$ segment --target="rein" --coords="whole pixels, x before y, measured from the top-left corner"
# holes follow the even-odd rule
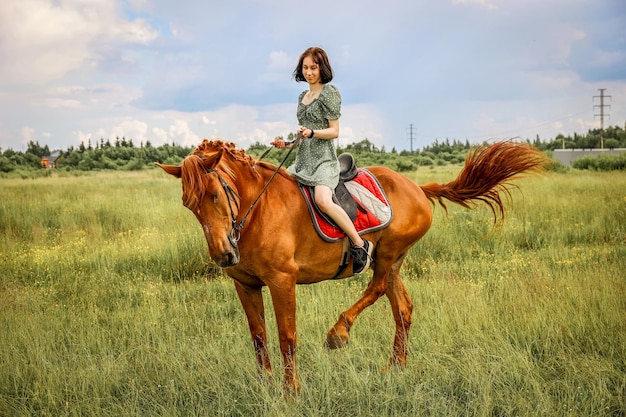
[[[297,138],[290,143],[292,145],[287,153],[250,206],[238,224],[233,208],[233,204],[239,212],[240,206],[237,200],[241,201],[241,196],[225,181],[216,168],[206,171],[207,175],[212,173],[216,173],[224,191],[227,197],[231,219],[232,228],[229,236],[229,240],[232,245],[236,247],[241,235],[241,231],[249,215],[260,199],[263,194],[286,161],[290,155],[294,148],[298,146],[303,137],[302,134],[298,134]],[[272,148],[273,146],[266,150],[259,159],[260,160],[266,156]]]

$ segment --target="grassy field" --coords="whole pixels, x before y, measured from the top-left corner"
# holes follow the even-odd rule
[[[338,315],[359,297],[370,275],[298,288],[299,369],[304,391],[292,402],[282,397],[282,372],[275,324],[267,291],[270,342],[276,376],[259,380],[245,318],[231,282],[208,260],[200,226],[180,201],[180,183],[157,170],[77,176],[0,180],[0,416],[565,416],[626,416],[626,173],[570,172],[520,180],[503,227],[493,230],[489,209],[466,210],[450,204],[448,216],[438,206],[432,230],[415,246],[405,264],[405,282],[415,304],[408,367],[403,371],[381,372],[391,352],[393,320],[385,297],[365,311],[355,324],[348,348],[329,352],[322,347],[326,332]],[[460,167],[449,166],[416,171],[407,176],[420,183],[452,181]]]

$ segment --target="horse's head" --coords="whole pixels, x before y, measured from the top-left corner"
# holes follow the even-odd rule
[[[204,140],[201,145],[178,166],[156,164],[169,174],[181,179],[183,191],[182,199],[185,206],[192,211],[202,226],[208,246],[210,257],[221,267],[235,266],[239,261],[239,250],[237,246],[238,232],[235,227],[240,208],[240,198],[235,185],[235,162],[243,156],[250,158],[232,144],[219,141],[210,141]]]

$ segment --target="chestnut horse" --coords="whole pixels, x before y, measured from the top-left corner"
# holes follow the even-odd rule
[[[259,368],[271,372],[262,292],[262,287],[268,286],[274,306],[284,367],[284,386],[287,391],[299,392],[300,383],[296,368],[296,284],[310,284],[330,279],[335,276],[343,251],[343,242],[329,243],[321,239],[309,219],[310,214],[296,182],[283,168],[254,159],[231,143],[204,140],[201,145],[178,166],[157,164],[169,174],[182,179],[183,204],[193,212],[203,229],[211,259],[232,278],[247,318]],[[471,209],[479,201],[491,207],[495,222],[504,219],[504,205],[501,197],[509,194],[510,180],[523,172],[540,171],[547,159],[541,152],[526,144],[505,141],[477,148],[470,153],[461,172],[455,180],[446,184],[431,183],[420,186],[403,176],[385,167],[367,168],[381,183],[395,214],[387,228],[363,236],[375,244],[372,267],[373,275],[362,297],[339,317],[328,333],[325,345],[330,348],[344,347],[348,342],[349,332],[359,314],[384,294],[389,298],[396,327],[390,364],[402,366],[406,363],[408,334],[410,328],[413,305],[400,276],[401,266],[411,247],[429,230],[432,220],[432,204],[437,201],[445,208],[443,198]],[[349,266],[338,278],[353,276]]]

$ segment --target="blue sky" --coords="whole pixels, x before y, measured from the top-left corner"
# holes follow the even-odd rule
[[[226,1],[204,0],[19,0],[0,4],[0,148],[22,150],[31,139],[56,149],[123,136],[156,145],[173,142],[193,147],[206,137],[233,141],[244,148],[257,141],[265,142],[298,129],[295,113],[297,95],[308,87],[290,77],[301,52],[309,46],[321,46],[328,52],[343,102],[339,143],[345,145],[366,138],[387,150],[418,149],[437,140],[468,140],[472,143],[517,137],[549,139],[562,134],[582,133],[599,125],[594,98],[602,87],[610,97],[606,125],[624,126],[626,119],[626,3],[622,0],[439,0],[376,1],[358,0],[299,2],[280,0]],[[413,144],[409,139],[409,126],[413,125]]]

